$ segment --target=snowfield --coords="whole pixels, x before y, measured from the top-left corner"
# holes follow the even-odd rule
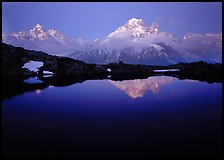
[[[36,72],[40,69],[39,68],[43,66],[43,62],[37,61],[30,61],[26,63],[25,63],[23,67],[21,68],[28,68],[29,71],[33,71]]]

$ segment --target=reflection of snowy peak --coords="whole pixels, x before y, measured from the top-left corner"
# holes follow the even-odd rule
[[[153,22],[151,26],[148,27],[146,23],[141,19],[131,18],[133,19],[128,20],[126,24],[125,25],[120,27],[116,30],[107,36],[112,38],[118,36],[120,35],[118,34],[126,33],[131,35],[132,37],[137,38],[142,38],[149,35],[158,33],[159,31],[159,25],[155,22]]]
[[[150,77],[146,79],[127,80],[121,81],[113,81],[109,80],[109,82],[118,88],[123,91],[129,96],[134,99],[137,98],[143,97],[148,90],[151,90],[153,94],[157,94],[159,91],[161,85],[165,85],[171,83],[177,79],[173,77],[161,76],[157,76],[159,77]]]

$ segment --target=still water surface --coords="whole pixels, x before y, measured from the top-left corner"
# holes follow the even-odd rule
[[[154,76],[146,79],[126,80],[122,81],[102,80],[88,80],[81,83],[77,83],[62,87],[58,87],[51,85],[45,88],[27,92],[9,99],[4,99],[2,103],[2,117],[3,141],[2,148],[3,157],[102,157],[145,157],[149,158],[154,157],[159,158],[163,157],[204,158],[220,158],[222,151],[222,130],[221,126],[222,116],[222,83],[210,83],[191,80],[180,80],[176,78],[167,76]],[[26,79],[25,83],[30,83]]]

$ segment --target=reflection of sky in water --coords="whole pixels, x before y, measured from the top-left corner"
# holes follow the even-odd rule
[[[22,80],[26,83],[32,84],[39,83],[43,83],[43,81],[38,79],[38,77],[34,77],[32,78],[28,78],[30,79]]]
[[[8,145],[9,154],[14,147],[14,152],[21,154],[26,155],[28,150],[37,155],[44,154],[47,150],[49,155],[53,155],[62,153],[71,156],[80,156],[97,153],[97,154],[108,153],[108,155],[117,154],[125,149],[130,157],[138,155],[145,155],[147,156],[172,153],[174,155],[180,154],[195,156],[195,150],[199,156],[212,156],[220,154],[221,147],[222,97],[222,83],[210,83],[187,80],[179,80],[175,78],[165,76],[161,77],[158,76],[140,80],[121,81],[95,80],[90,80],[63,87],[49,86],[45,89],[28,92],[10,99],[4,100],[2,104],[4,146]],[[138,98],[133,99],[133,97],[142,97]]]
[[[42,105],[53,106],[61,107],[58,104],[69,106],[80,106],[90,108],[94,107],[101,108],[112,106],[116,108],[116,107],[125,105],[126,106],[149,106],[147,105],[153,106],[154,104],[161,105],[167,105],[166,101],[174,103],[182,103],[184,100],[186,104],[191,102],[206,101],[216,99],[216,100],[220,97],[221,89],[221,84],[215,83],[211,84],[204,82],[195,81],[187,80],[178,80],[177,78],[165,76],[157,76],[155,77],[150,77],[146,79],[127,80],[123,81],[99,80],[88,80],[81,83],[77,83],[69,86],[61,87],[56,87],[50,86],[42,90],[37,90],[34,92],[28,92],[20,96],[15,97],[11,100],[5,100],[3,105],[12,104],[16,105],[19,104],[23,105],[30,103],[35,106],[36,105]],[[35,96],[39,93],[38,97]]]

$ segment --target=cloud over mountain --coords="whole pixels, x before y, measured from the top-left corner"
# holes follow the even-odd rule
[[[17,33],[13,33],[10,35],[4,35],[4,37],[2,37],[2,41],[6,43],[14,45],[19,47],[23,47],[26,49],[30,49],[42,51],[49,53],[49,54],[64,55],[68,54],[82,48],[84,44],[84,40],[80,39],[70,39],[65,37],[58,31],[51,29],[47,31],[45,31],[43,27],[39,24],[36,24],[33,29],[32,29],[28,31],[22,31]]]
[[[179,37],[171,33],[161,31],[158,23],[154,22],[149,26],[145,23],[143,19],[131,18],[123,25],[103,39],[92,41],[86,41],[82,39],[72,38],[68,38],[66,37],[58,31],[50,29],[47,32],[39,23],[32,29],[28,31],[24,31],[7,36],[6,34],[2,35],[2,41],[10,44],[28,49],[38,50],[53,54],[65,56],[69,56],[75,59],[82,60],[91,63],[106,63],[122,61],[128,63],[139,64],[164,65],[182,62],[200,61],[201,60],[212,63],[217,62],[221,62],[222,56],[222,33],[218,34],[205,34],[203,35],[195,33],[188,33],[182,38]]]

